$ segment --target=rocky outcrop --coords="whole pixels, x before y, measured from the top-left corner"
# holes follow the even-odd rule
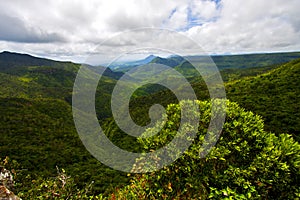
[[[15,195],[12,191],[9,191],[14,187],[13,176],[10,171],[5,169],[4,167],[0,166],[0,200],[21,200],[20,198]]]
[[[18,197],[12,192],[4,186],[0,186],[0,200],[22,200]]]

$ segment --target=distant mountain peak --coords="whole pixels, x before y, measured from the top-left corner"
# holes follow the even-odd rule
[[[155,58],[156,56],[152,54],[148,56],[144,59],[146,59]]]
[[[167,58],[157,57],[159,56],[156,57],[150,61],[152,62],[150,63],[153,63],[165,65],[170,67],[174,67],[180,65],[184,60],[184,58],[180,57],[175,57]]]
[[[126,69],[125,71],[133,67],[134,67],[147,64],[152,62],[153,60],[157,58],[157,56],[150,54],[152,55],[150,55],[143,59],[134,61],[127,62],[121,63],[116,63],[112,65],[108,66],[112,69],[115,70],[123,71],[122,70]]]
[[[157,56],[150,54],[152,55],[147,56],[144,60],[143,58],[144,63],[149,63],[150,62],[157,57]]]

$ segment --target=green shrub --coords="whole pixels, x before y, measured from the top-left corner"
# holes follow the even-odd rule
[[[220,137],[216,145],[204,159],[199,156],[203,150],[201,147],[210,120],[211,102],[202,102],[198,101],[200,112],[200,124],[197,137],[189,149],[182,157],[177,160],[171,165],[151,173],[134,175],[131,184],[121,189],[110,195],[109,199],[225,199],[296,199],[300,197],[299,183],[300,175],[300,145],[289,134],[281,134],[277,137],[275,134],[264,131],[264,123],[260,116],[256,115],[251,112],[247,112],[235,103],[227,101],[226,116],[226,120]],[[166,125],[159,134],[160,137],[152,137],[142,140],[138,140],[148,149],[154,149],[154,145],[159,145],[164,144],[171,139],[167,136],[171,135],[178,129],[180,117],[180,107],[177,103],[169,106],[167,110],[168,120]],[[157,130],[153,128],[146,131],[150,133]]]

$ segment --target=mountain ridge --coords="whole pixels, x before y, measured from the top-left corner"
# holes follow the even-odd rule
[[[0,53],[0,63],[1,69],[4,69],[10,67],[32,66],[37,65],[42,66],[40,65],[54,66],[58,64],[59,63],[73,63],[70,61],[58,61],[46,58],[43,58],[30,55],[31,54],[20,53],[14,52],[4,51]]]
[[[295,52],[269,53],[258,53],[248,54],[226,55],[215,55],[185,56],[182,57],[177,55],[170,56],[166,58],[160,57],[158,56],[149,63],[155,63],[165,65],[176,69],[185,68],[189,71],[187,74],[191,74],[196,70],[192,70],[193,66],[188,62],[189,58],[193,60],[193,64],[201,64],[204,66],[210,66],[211,64],[215,64],[219,70],[228,69],[239,69],[248,68],[263,67],[278,64],[282,64],[290,61],[294,59],[300,58],[300,52],[296,51]],[[120,68],[121,72],[125,72],[135,67],[138,65],[127,65],[126,68]],[[115,71],[120,71],[117,68],[111,68]],[[183,70],[178,70],[181,72]]]

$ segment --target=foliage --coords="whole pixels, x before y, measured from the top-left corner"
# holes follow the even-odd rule
[[[281,134],[277,137],[272,133],[267,132],[263,130],[264,125],[261,117],[250,112],[247,112],[235,103],[227,102],[226,121],[220,138],[217,144],[204,159],[199,156],[203,150],[201,147],[209,123],[211,102],[198,102],[200,110],[201,117],[198,135],[193,144],[185,154],[173,164],[158,171],[145,174],[141,174],[135,175],[129,185],[111,195],[109,198],[126,199],[251,199],[294,199],[300,197],[299,183],[300,173],[300,146],[289,134]],[[168,114],[172,113],[172,117],[167,122],[167,124],[160,134],[166,136],[172,134],[172,130],[177,130],[179,125],[175,122],[179,120],[180,113],[179,104],[168,106]],[[144,140],[139,140],[148,148],[153,148],[153,144],[164,143],[168,141],[167,137],[161,137]],[[155,128],[147,130],[150,132],[155,130]]]
[[[299,140],[300,120],[299,112],[295,112],[300,110],[299,105],[300,93],[299,80],[298,76],[300,67],[298,59],[280,66],[276,65],[258,68],[254,68],[233,70],[228,69],[221,71],[222,77],[230,82],[225,83],[226,93],[227,98],[234,102],[238,102],[241,106],[262,116],[265,122],[265,127],[267,131],[271,131],[277,134],[284,132],[294,135],[292,136],[298,140]],[[133,98],[130,104],[130,108],[133,119],[136,119],[137,124],[147,124],[150,120],[147,114],[151,105],[158,102],[164,106],[168,105],[170,103],[176,103],[178,102],[175,95],[169,90],[164,90],[150,95]],[[198,99],[203,100],[209,99],[209,94],[206,86],[203,80],[198,80],[192,84]]]
[[[230,57],[231,61],[226,57],[218,58],[225,70],[221,71],[223,78],[229,82],[226,86],[228,98],[237,102],[245,108],[261,115],[265,122],[265,128],[277,134],[265,132],[261,118],[250,112],[246,112],[234,103],[228,103],[227,118],[222,135],[217,145],[205,159],[199,159],[200,147],[208,123],[210,106],[210,102],[200,102],[201,118],[198,137],[187,153],[172,165],[157,172],[133,176],[130,184],[124,187],[132,176],[111,169],[101,164],[86,151],[77,134],[73,123],[71,111],[71,99],[73,83],[80,65],[68,62],[61,62],[5,52],[0,54],[0,157],[9,156],[12,160],[6,163],[6,168],[12,171],[16,182],[15,193],[26,199],[96,199],[109,198],[114,199],[151,198],[166,198],[183,199],[187,198],[238,199],[248,198],[277,199],[299,198],[299,144],[289,135],[280,133],[285,132],[296,135],[299,131],[299,92],[299,59],[281,66],[254,67],[283,62],[298,56],[298,52],[284,55],[274,54],[268,59],[262,55],[258,55],[256,60],[249,55],[247,59],[242,56]],[[179,110],[177,98],[172,92],[156,85],[148,85],[139,89],[132,97],[129,109],[134,121],[141,125],[149,123],[148,111],[152,104],[158,103],[168,108],[168,128],[163,129],[160,136],[138,141],[120,130],[111,118],[110,103],[111,93],[121,73],[116,73],[108,69],[99,83],[96,95],[96,112],[101,125],[111,141],[124,149],[135,152],[146,152],[168,143],[177,129],[179,115],[173,116]],[[173,67],[179,71],[185,72],[192,84],[198,99],[209,99],[209,94],[203,80],[193,76],[193,69],[177,58],[172,58],[177,65]],[[57,172],[56,165],[67,170],[68,174],[61,170]],[[237,70],[226,69],[230,66],[238,68]],[[242,69],[241,62],[245,64],[246,69]],[[66,183],[62,183],[62,177],[66,179]],[[149,129],[148,134],[155,130]],[[92,187],[88,187],[93,182]]]
[[[18,194],[21,198],[28,199],[62,199],[60,200],[67,199],[87,199],[85,200],[92,199],[99,199],[92,195],[90,190],[92,186],[93,182],[92,182],[81,189],[77,186],[73,178],[67,175],[64,169],[57,168],[57,176],[44,179],[40,177],[40,178],[31,181],[31,187],[28,191],[24,192],[20,192]]]
[[[19,180],[20,187],[17,187],[17,192],[27,191],[32,187],[31,181],[53,176],[56,174],[55,166],[59,166],[67,170],[74,180],[79,188],[83,188],[86,182],[94,181],[93,187],[93,191],[97,193],[107,191],[115,186],[124,184],[128,182],[126,174],[111,169],[101,164],[87,152],[77,134],[72,117],[71,108],[71,99],[73,82],[80,65],[67,62],[60,62],[37,58],[26,55],[7,53],[0,53],[0,72],[1,83],[0,92],[0,157],[8,156],[13,160],[17,160],[20,164],[22,171],[26,172],[22,179]],[[109,115],[110,106],[103,109],[102,105],[106,105],[110,97],[109,93],[116,80],[110,77],[118,78],[120,74],[112,72],[108,70],[104,75],[99,84],[97,95],[102,97],[97,97],[98,115],[100,119]],[[4,55],[6,59],[2,59]],[[25,179],[28,175],[29,179]]]
[[[240,68],[236,69],[230,68],[224,69],[220,71],[222,78],[224,82],[230,82],[238,80],[244,78],[249,77],[253,77],[267,72],[271,70],[281,66],[280,64],[275,64],[277,65],[260,66],[258,67],[244,68]]]
[[[13,159],[18,161],[24,170],[26,170],[33,180],[39,177],[46,177],[55,175],[55,165],[65,168],[76,181],[79,186],[83,186],[85,182],[95,181],[94,190],[99,192],[103,192],[114,185],[123,184],[127,182],[126,174],[113,170],[101,164],[89,154],[82,144],[76,132],[71,115],[71,108],[67,103],[62,100],[40,99],[33,100],[19,99],[0,99],[0,123],[1,129],[0,133],[1,137],[1,155],[7,155]],[[26,190],[32,186],[27,180],[22,180],[24,183],[19,190]]]
[[[299,140],[300,120],[300,112],[299,114],[300,106],[299,102],[300,96],[300,82],[299,78],[300,70],[300,60],[298,59],[290,62],[268,72],[254,77],[242,79],[226,84],[227,96],[230,100],[237,102],[243,107],[256,113],[262,116],[266,124],[266,130],[274,132],[278,134],[282,132],[286,132],[291,134]]]

